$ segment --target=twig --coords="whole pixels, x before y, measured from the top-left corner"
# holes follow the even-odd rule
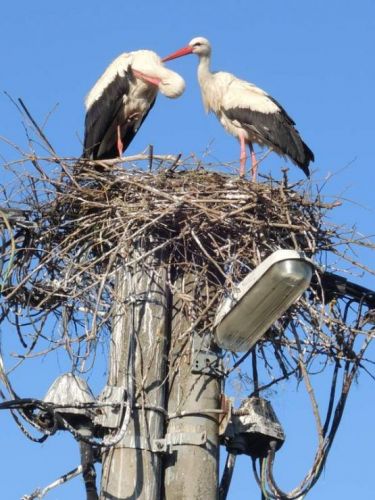
[[[65,483],[81,474],[82,474],[82,465],[79,466],[65,474],[47,486],[43,488],[39,488],[30,494],[28,495],[24,495],[21,500],[33,500],[42,498],[49,492],[53,489]]]
[[[21,98],[18,98],[18,101],[29,119],[39,134],[40,136],[47,145],[49,148],[51,153],[53,153],[56,157],[56,152],[48,140],[44,133],[38,125],[32,116]]]

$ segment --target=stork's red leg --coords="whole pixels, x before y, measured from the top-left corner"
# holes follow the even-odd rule
[[[240,145],[240,169],[239,173],[240,179],[244,177],[246,173],[246,149],[245,134],[241,131],[239,135]]]
[[[252,181],[256,181],[257,174],[257,170],[258,164],[254,150],[251,142],[249,142],[249,147],[251,158],[252,167],[251,168],[252,177]]]
[[[119,157],[121,157],[124,149],[124,146],[121,137],[121,132],[120,125],[118,125],[117,128],[117,147],[119,155]]]

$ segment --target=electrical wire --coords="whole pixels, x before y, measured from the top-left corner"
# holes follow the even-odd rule
[[[219,490],[219,500],[226,500],[229,490],[236,461],[236,454],[228,452],[224,469],[220,483]]]

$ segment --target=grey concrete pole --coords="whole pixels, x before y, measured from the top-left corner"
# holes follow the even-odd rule
[[[141,255],[135,252],[132,259],[140,258],[139,263],[130,267],[126,266],[118,272],[117,283],[117,295],[114,310],[108,386],[125,387],[129,396],[134,402],[131,417],[125,434],[121,441],[104,453],[100,500],[117,499],[161,500],[162,470],[161,456],[152,451],[154,438],[163,438],[165,415],[159,409],[163,409],[165,398],[166,355],[166,345],[169,335],[167,279],[166,270],[157,259],[149,258],[143,260]]]
[[[220,387],[220,380],[212,375],[194,374],[191,370],[196,361],[196,354],[192,349],[191,334],[183,335],[191,325],[191,321],[180,305],[180,301],[176,299],[173,305],[173,314],[171,346],[169,356],[169,378],[168,411],[170,420],[167,430],[168,439],[182,444],[173,445],[173,452],[166,457],[165,478],[164,482],[165,490],[165,500],[216,500],[218,496],[218,479],[219,447],[218,428],[219,414],[206,411],[212,409],[219,409]],[[189,289],[193,286],[194,278],[190,275],[180,280],[177,284],[183,294],[189,293]],[[199,438],[205,436],[204,441],[199,444]]]

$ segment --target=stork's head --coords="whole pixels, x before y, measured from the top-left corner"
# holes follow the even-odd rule
[[[163,63],[164,62],[180,57],[193,53],[198,55],[200,57],[209,56],[211,52],[211,46],[209,42],[206,38],[202,37],[196,37],[191,40],[187,46],[182,48],[162,59]]]
[[[202,37],[195,37],[189,42],[188,46],[191,47],[191,52],[200,56],[209,56],[211,53],[211,47],[210,43],[206,38]]]
[[[173,98],[179,97],[185,91],[185,82],[179,74],[165,67],[160,58],[155,52],[147,50],[140,50],[132,53],[131,69],[135,77],[150,85],[154,85],[163,94],[168,97]]]
[[[177,73],[166,68],[164,68],[163,75],[158,86],[160,92],[167,97],[172,98],[176,98],[180,96],[184,92],[185,88],[185,82],[183,78]]]

